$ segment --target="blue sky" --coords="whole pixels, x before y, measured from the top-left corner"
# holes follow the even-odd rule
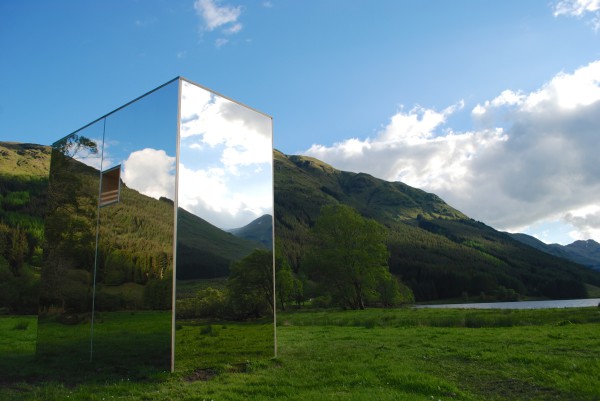
[[[548,242],[568,243],[575,239],[594,238],[600,242],[600,169],[597,165],[600,101],[600,0],[482,1],[316,0],[297,1],[179,0],[27,1],[0,1],[0,139],[48,144],[179,74],[274,117],[275,147],[286,153],[313,155],[341,169],[367,172],[387,180],[399,180],[435,193],[460,210],[499,229],[529,232]]]

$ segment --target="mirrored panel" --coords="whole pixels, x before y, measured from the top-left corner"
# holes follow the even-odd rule
[[[144,374],[150,370],[168,371],[171,367],[174,210],[176,167],[175,163],[178,120],[178,80],[174,80],[53,144],[46,225],[46,243],[39,308],[38,361],[61,369],[116,373],[130,377]]]
[[[40,362],[58,366],[68,366],[76,369],[84,364],[89,366],[90,354],[90,339],[92,311],[92,289],[95,255],[99,177],[104,129],[104,121],[101,120],[54,143],[52,147],[45,225],[45,242],[39,302],[37,355]]]
[[[175,187],[178,102],[178,80],[173,82],[141,98],[106,117],[102,164],[95,279],[94,283],[92,347],[94,363],[136,372],[148,368],[157,368],[167,372],[171,367],[171,340]]]
[[[136,376],[155,370],[196,369],[240,366],[258,358],[271,357],[275,351],[275,306],[273,249],[272,118],[209,91],[179,77],[53,144],[45,226],[46,245],[42,259],[38,320],[37,363],[75,373],[79,370]]]
[[[186,80],[182,80],[179,137],[177,233],[175,364],[176,370],[218,369],[224,367],[235,369],[257,358],[272,357],[274,353],[273,195],[272,166],[272,121],[269,117],[209,91]]]

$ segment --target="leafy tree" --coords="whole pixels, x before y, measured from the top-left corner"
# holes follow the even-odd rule
[[[365,219],[353,209],[344,205],[332,205],[324,207],[312,230],[313,240],[313,250],[307,263],[309,276],[322,283],[328,288],[334,299],[344,307],[352,309],[364,309],[369,301],[377,298],[377,284],[389,278],[388,259],[388,251],[385,243],[386,237],[386,229],[380,224],[370,219]],[[398,290],[391,285],[386,287],[386,302],[392,302]]]
[[[275,263],[276,271],[276,297],[281,310],[286,310],[286,304],[293,302],[299,305],[303,302],[303,285],[301,280],[294,276],[294,274],[287,260],[278,254],[277,254]]]
[[[385,307],[391,307],[399,305],[403,301],[402,296],[400,292],[400,287],[397,278],[388,272],[386,272],[380,276],[378,281],[376,285],[376,290],[379,296],[378,300],[381,305]]]

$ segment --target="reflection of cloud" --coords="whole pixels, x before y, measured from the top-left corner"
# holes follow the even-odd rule
[[[178,199],[179,206],[208,221],[215,226],[226,229],[241,227],[265,214],[272,214],[271,180],[263,181],[261,186],[250,188],[243,188],[240,183],[231,182],[231,176],[228,176],[224,170],[217,168],[202,170],[193,170],[188,168],[180,163],[179,176],[180,181]]]
[[[195,137],[196,147],[209,147],[216,151],[220,151],[222,163],[232,172],[236,173],[238,167],[271,162],[272,156],[271,125],[270,118],[222,97],[215,96],[200,87],[184,82],[182,90],[181,115],[181,138]]]
[[[138,191],[143,194],[157,199],[163,197],[174,200],[175,174],[175,157],[168,156],[164,150],[159,150],[147,148],[145,149],[133,152],[129,155],[128,159],[123,162],[123,171],[122,178],[124,183],[129,187]]]
[[[457,132],[446,126],[446,117],[458,109],[453,107],[440,112],[419,107],[408,112],[401,111],[392,117],[390,123],[374,138],[350,139],[329,146],[314,145],[304,153],[323,160],[345,170],[366,172],[387,180],[399,180],[435,193],[468,215],[500,229],[512,229],[559,216],[578,230],[577,236],[593,235],[600,241],[600,233],[596,224],[597,212],[574,216],[572,212],[586,205],[600,203],[600,173],[598,132],[600,128],[600,61],[596,61],[569,74],[561,72],[535,92],[525,93],[518,91],[504,91],[495,98],[476,106],[471,113],[476,130]]]
[[[179,168],[180,180],[178,201],[180,206],[221,228],[235,228],[240,227],[265,214],[272,214],[272,181],[271,170],[272,156],[271,123],[270,118],[222,97],[214,95],[205,89],[183,81],[181,106],[180,147],[180,164]]]

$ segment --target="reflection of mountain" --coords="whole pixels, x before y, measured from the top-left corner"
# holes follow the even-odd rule
[[[44,218],[46,207],[48,173],[50,156],[50,149],[41,145],[0,142],[0,310],[6,310],[12,313],[37,313],[37,287],[39,283],[39,269],[41,265],[44,225]]]
[[[265,247],[261,243],[221,230],[199,217],[179,207],[178,211],[177,236],[178,247],[177,252],[177,280],[222,277],[228,275],[231,262],[239,260],[256,248]],[[259,219],[245,227],[253,225]],[[256,230],[248,230],[249,233]]]
[[[256,219],[243,227],[234,229],[226,230],[238,237],[261,243],[266,249],[271,249],[273,241],[272,236],[272,216],[267,214]]]

